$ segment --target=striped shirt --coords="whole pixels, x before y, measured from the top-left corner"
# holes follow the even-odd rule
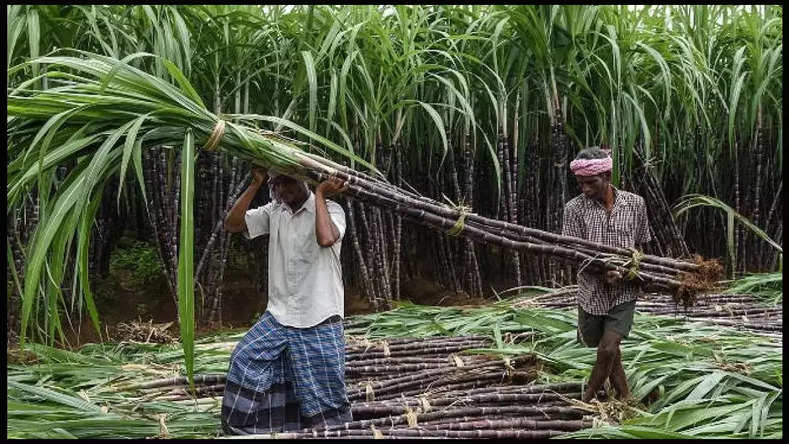
[[[651,238],[644,199],[638,195],[620,190],[612,186],[614,190],[614,204],[609,215],[603,204],[582,194],[572,199],[565,205],[562,230],[563,235],[581,238],[601,244],[626,248],[649,242]],[[578,287],[577,298],[578,303],[585,312],[594,315],[604,315],[617,305],[635,300],[640,292],[640,285],[625,281],[621,281],[612,285],[607,283],[603,273],[584,271],[577,274]]]

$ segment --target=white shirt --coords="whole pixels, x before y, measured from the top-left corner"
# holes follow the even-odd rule
[[[346,227],[345,215],[341,206],[334,201],[326,200],[327,207],[331,220],[339,231],[340,238],[330,247],[321,247],[317,242],[315,231],[315,194],[310,190],[309,197],[301,207],[293,213],[287,204],[273,201],[261,207],[248,210],[245,215],[247,230],[243,235],[249,239],[270,233],[268,252],[268,301],[267,310],[283,325],[301,328],[313,327],[333,315],[344,317],[344,292],[340,259],[341,243]]]

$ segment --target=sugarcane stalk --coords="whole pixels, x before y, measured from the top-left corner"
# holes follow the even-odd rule
[[[583,239],[560,235],[513,224],[507,222],[485,218],[474,214],[466,214],[466,220],[478,223],[487,227],[501,229],[534,237],[548,242],[574,244],[589,247],[597,251],[630,256],[630,251],[624,248],[613,247],[593,242]],[[360,180],[357,177],[339,174],[339,177],[348,182],[349,186],[360,185],[355,189],[367,191],[366,196],[374,196],[369,200],[376,201],[380,204],[386,200],[376,198],[386,198],[391,201],[429,212],[441,217],[457,219],[461,216],[460,212],[448,207],[432,204],[422,199],[416,200],[403,195],[393,193],[372,183]],[[642,261],[672,267],[691,272],[699,271],[698,265],[687,262],[649,255],[645,255]],[[315,162],[305,161],[304,166],[328,175],[332,174],[330,170]]]
[[[579,412],[578,408],[563,406],[496,406],[492,407],[466,407],[445,409],[440,411],[422,412],[415,412],[416,418],[418,422],[428,421],[434,419],[441,419],[467,416],[467,417],[490,416],[494,416],[501,413],[516,413],[524,415],[530,414],[532,415],[558,413]],[[339,425],[314,428],[315,431],[326,431],[349,430],[353,428],[368,428],[372,425],[395,425],[407,423],[408,419],[405,413],[397,416],[356,421]]]
[[[464,232],[468,237],[479,242],[499,245],[507,248],[520,249],[536,254],[548,255],[577,263],[587,262],[592,269],[604,270],[615,270],[627,276],[628,270],[620,266],[606,262],[601,259],[590,256],[568,248],[515,241],[483,231],[466,225]],[[390,200],[384,204],[393,206],[395,211],[401,212],[410,219],[423,224],[429,225],[441,231],[451,229],[454,225],[454,221],[442,218],[418,209],[405,207],[396,202]],[[673,289],[682,286],[679,281],[640,271],[636,273],[642,280],[654,282],[668,289]],[[362,189],[349,185],[349,191],[361,199],[377,200],[381,205],[384,198],[369,193]]]
[[[186,386],[188,382],[186,377],[180,376],[168,378],[138,383],[122,384],[116,387],[116,391],[124,391],[141,390],[155,388],[179,386]],[[195,384],[207,384],[218,383],[226,381],[226,374],[194,374],[194,380]]]
[[[368,298],[373,304],[375,310],[378,311],[377,299],[374,292],[373,285],[370,278],[368,267],[359,242],[359,237],[354,215],[353,205],[351,201],[346,200],[345,207],[347,213],[347,217],[352,244],[357,260],[361,277],[363,288]]]

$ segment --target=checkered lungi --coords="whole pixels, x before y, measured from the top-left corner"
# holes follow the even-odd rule
[[[236,346],[231,356],[221,413],[222,427],[225,434],[254,434],[291,431],[323,425],[341,424],[352,421],[350,406],[345,387],[345,349],[343,325],[340,316],[335,316],[314,327],[308,328],[287,327],[279,324],[269,312],[265,313]]]

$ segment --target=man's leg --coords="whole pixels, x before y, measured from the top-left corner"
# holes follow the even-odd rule
[[[585,403],[593,398],[605,380],[611,373],[613,364],[618,352],[618,347],[622,337],[619,333],[611,329],[606,329],[603,334],[597,349],[597,359],[590,376],[588,386],[582,399]]]
[[[299,400],[303,419],[302,423],[312,427],[342,424],[353,420],[345,384],[345,346],[342,319],[338,316],[335,322],[325,322],[315,327],[303,329],[293,328],[289,331],[296,383],[296,395]]]
[[[621,335],[616,347],[616,355],[613,361],[609,378],[611,384],[617,392],[617,399],[624,400],[630,397],[630,393],[627,384],[627,378],[623,367],[621,350],[619,346],[621,339],[629,333],[632,327],[636,301],[631,301],[619,305],[613,308],[605,318],[604,329],[618,332]]]
[[[625,400],[630,397],[629,389],[627,383],[627,378],[623,366],[621,358],[621,351],[617,344],[617,352],[612,365],[609,379],[612,385],[615,389],[617,393],[617,398],[620,400]]]
[[[261,318],[247,333],[237,345],[231,355],[225,391],[223,395],[221,414],[222,427],[225,434],[246,434],[263,433],[271,431],[280,431],[286,418],[287,394],[283,387],[282,364],[282,354],[286,344],[283,328],[267,311]]]

